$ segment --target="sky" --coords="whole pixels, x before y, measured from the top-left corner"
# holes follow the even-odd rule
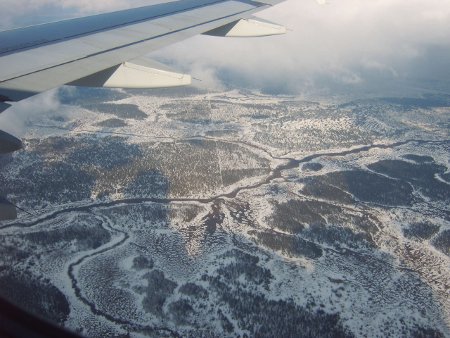
[[[154,58],[165,62],[202,80],[196,85],[214,90],[229,89],[233,87],[255,89],[274,94],[296,94],[321,93],[325,95],[371,95],[375,96],[398,95],[415,95],[430,91],[448,92],[450,85],[450,0],[328,0],[327,5],[319,6],[315,0],[289,0],[257,14],[265,19],[287,26],[289,30],[288,35],[263,38],[239,39],[199,36],[150,54]],[[59,19],[159,2],[155,0],[0,0],[0,29],[4,29]]]

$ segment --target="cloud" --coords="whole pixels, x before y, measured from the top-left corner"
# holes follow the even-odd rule
[[[390,92],[393,85],[408,88],[439,84],[447,89],[450,85],[450,0],[395,0],[330,0],[327,5],[320,6],[313,0],[289,0],[257,15],[282,24],[293,30],[284,36],[253,39],[234,39],[200,36],[166,48],[152,55],[157,58],[164,60],[203,80],[199,85],[210,88],[237,87],[257,88],[271,92],[285,92],[298,93],[310,90],[334,92],[383,91]],[[119,0],[88,1],[82,0],[1,0],[0,9],[9,22],[0,21],[2,27],[24,21],[31,16],[36,20],[58,15],[73,16],[142,5],[159,1]]]
[[[25,100],[15,103],[8,109],[4,112],[0,114],[0,123],[1,129],[14,135],[20,137],[24,135],[27,129],[27,124],[31,121],[37,119],[39,120],[43,115],[53,115],[60,107],[60,103],[58,97],[58,90],[55,89],[35,96]]]
[[[300,91],[314,83],[318,86],[329,86],[331,91],[342,85],[349,90],[370,86],[374,87],[394,81],[404,81],[418,84],[418,79],[424,76],[436,80],[449,81],[450,60],[450,0],[410,0],[407,4],[402,0],[336,0],[325,6],[319,6],[313,1],[290,0],[260,14],[265,18],[284,24],[293,31],[285,36],[249,40],[197,37],[188,42],[168,47],[157,54],[170,58],[177,64],[203,63],[207,68],[216,65],[219,82],[235,79],[243,85],[258,87],[271,90],[276,88]],[[439,67],[434,63],[432,59],[440,59]]]

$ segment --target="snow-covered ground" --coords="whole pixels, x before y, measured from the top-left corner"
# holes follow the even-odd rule
[[[450,336],[450,289],[450,169],[449,108],[413,104],[417,101],[383,99],[342,103],[303,101],[294,97],[275,97],[249,92],[154,94],[100,91],[87,98],[82,90],[56,110],[28,119],[24,150],[0,160],[2,192],[21,207],[18,221],[1,223],[0,295],[18,302],[33,289],[40,288],[42,294],[27,308],[89,337],[129,335],[134,336],[257,337],[340,336]]]

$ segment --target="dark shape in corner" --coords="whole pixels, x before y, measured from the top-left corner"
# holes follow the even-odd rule
[[[81,338],[81,337],[40,318],[35,315],[25,311],[10,302],[0,298],[0,337],[21,338],[27,337],[42,338],[57,338],[61,337],[74,338]]]
[[[3,197],[0,197],[0,221],[9,220],[13,220],[17,218],[17,212],[15,206]]]
[[[0,131],[0,154],[4,154],[14,152],[19,150],[22,149],[23,145],[21,141],[15,137],[1,130]]]
[[[2,102],[0,102],[0,113],[1,113],[10,107],[12,105]],[[1,99],[1,95],[0,97]]]

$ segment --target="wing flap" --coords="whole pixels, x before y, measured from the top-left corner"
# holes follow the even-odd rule
[[[71,83],[68,85],[91,87],[120,88],[138,88],[142,89],[161,88],[183,86],[191,84],[191,76],[174,71],[165,66],[147,58],[140,58],[129,62],[125,62],[120,65],[97,73]]]

